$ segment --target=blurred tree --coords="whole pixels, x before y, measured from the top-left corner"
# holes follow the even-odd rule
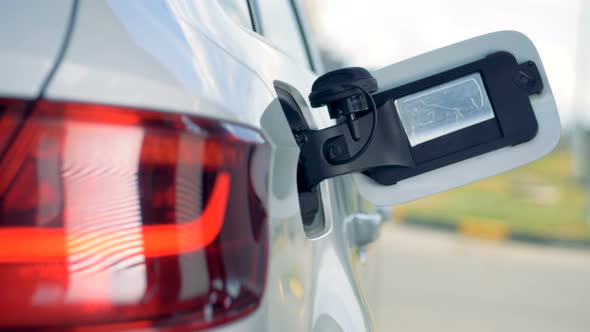
[[[590,220],[590,114],[588,114],[587,109],[590,105],[590,61],[590,46],[587,41],[590,40],[590,1],[583,1],[580,10],[577,50],[576,77],[576,82],[574,98],[574,105],[576,112],[576,118],[573,138],[572,143],[574,159],[574,175],[586,188],[588,203],[587,201],[586,214],[587,220]]]

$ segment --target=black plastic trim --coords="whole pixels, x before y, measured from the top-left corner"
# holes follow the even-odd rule
[[[262,26],[260,20],[260,15],[257,2],[254,0],[247,0],[247,3],[249,11],[251,21],[253,29],[253,31],[261,35],[263,35]]]
[[[303,25],[302,19],[299,6],[294,0],[290,0],[291,7],[294,13],[296,21],[297,21],[298,29],[302,38],[306,52],[308,60],[309,67],[313,72],[317,72],[317,67],[313,59],[312,52],[309,40]]]
[[[507,52],[497,52],[482,59],[411,83],[376,94],[374,98],[378,106],[416,92],[420,91],[475,73],[480,73],[494,112],[495,118],[415,146],[411,150],[415,166],[411,168],[383,167],[369,170],[364,173],[382,185],[391,185],[401,180],[508,146],[516,145],[529,141],[537,135],[538,125],[528,94],[538,93],[543,89],[537,67],[529,61],[520,66],[513,55]],[[536,78],[533,89],[518,85],[516,77],[522,72],[522,65],[531,69],[527,76]],[[398,113],[394,103],[388,103],[394,107],[390,111]]]
[[[363,172],[381,185],[392,185],[401,180],[502,148],[527,142],[537,136],[538,124],[528,95],[540,93],[544,87],[537,66],[531,61],[519,64],[514,56],[507,52],[496,52],[482,59],[397,87],[371,95],[377,106],[378,121],[371,142],[367,137],[356,139],[352,138],[345,122],[322,130],[306,130],[297,134],[304,139],[298,140],[302,153],[301,163],[309,186],[313,187],[324,179],[355,172]],[[397,99],[461,78],[474,73],[480,74],[494,113],[493,118],[414,146],[410,145],[395,105]],[[374,117],[372,112],[356,112],[354,121],[360,133],[370,133]],[[358,158],[350,158],[364,148],[367,147]]]
[[[315,186],[309,186],[303,170],[301,154],[297,169],[297,183],[298,197],[302,221],[304,230],[308,236],[312,236],[322,231],[325,227],[322,205],[322,199],[319,187]],[[296,141],[300,142],[302,132],[309,130],[309,127],[296,100],[289,91],[275,84],[276,93],[286,118]]]

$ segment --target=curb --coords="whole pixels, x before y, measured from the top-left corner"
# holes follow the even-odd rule
[[[479,218],[465,218],[456,223],[446,223],[439,220],[413,216],[403,216],[403,218],[396,218],[398,223],[404,224],[412,226],[421,227],[447,232],[458,233],[462,236],[472,238],[501,242],[507,241],[522,242],[530,244],[556,246],[569,248],[590,250],[590,239],[560,239],[547,236],[516,231],[512,230],[500,220],[495,220]]]

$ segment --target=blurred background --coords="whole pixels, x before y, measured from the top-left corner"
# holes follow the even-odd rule
[[[559,146],[548,156],[525,167],[467,186],[394,208],[393,222],[383,227],[380,241],[370,250],[375,253],[360,268],[359,278],[367,292],[367,299],[377,331],[590,331],[590,0],[504,0],[484,1],[462,0],[429,0],[399,1],[377,0],[353,1],[331,0],[307,0],[303,2],[327,71],[345,66],[360,66],[375,69],[475,36],[498,30],[515,30],[525,33],[536,45],[543,60],[560,113],[562,124],[562,136]]]

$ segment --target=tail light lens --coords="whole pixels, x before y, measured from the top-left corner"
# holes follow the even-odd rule
[[[89,104],[40,101],[28,117],[23,117],[22,105],[12,100],[0,100],[3,107],[0,116],[0,260],[0,328],[72,331],[192,331],[238,318],[252,312],[260,302],[264,288],[267,260],[266,177],[269,158],[268,145],[257,131],[242,126],[185,115]]]

